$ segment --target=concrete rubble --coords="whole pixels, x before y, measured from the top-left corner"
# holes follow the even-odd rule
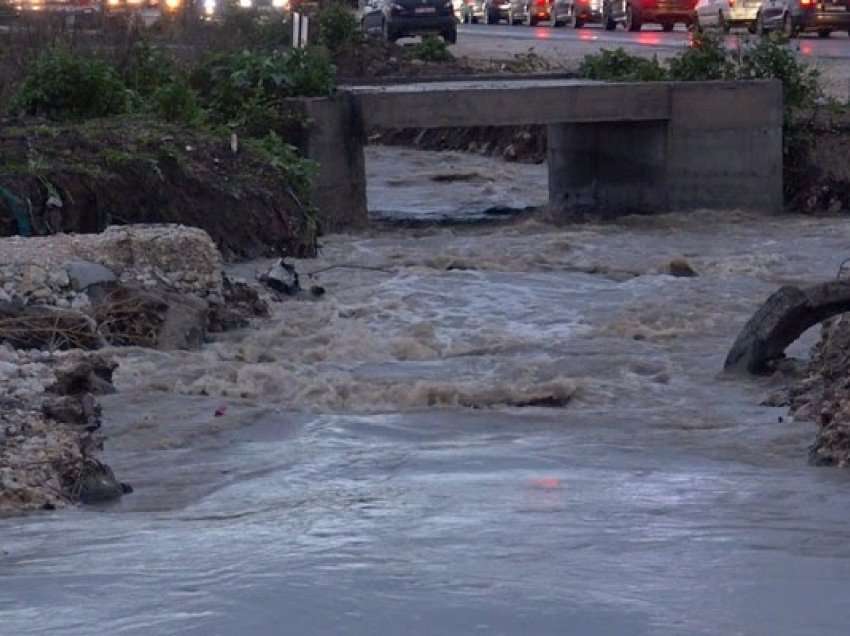
[[[203,230],[176,225],[140,225],[109,228],[101,234],[0,239],[0,514],[112,500],[130,491],[98,457],[103,444],[97,395],[113,391],[111,376],[116,364],[92,350],[108,345],[132,345],[169,349],[198,347],[210,332],[246,325],[250,317],[267,314],[267,305],[250,285],[224,277],[221,254]]]

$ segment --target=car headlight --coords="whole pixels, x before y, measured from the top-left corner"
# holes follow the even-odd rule
[[[272,6],[277,9],[284,9],[288,8],[289,4],[289,0],[272,0]]]
[[[203,6],[204,12],[208,17],[214,14],[216,9],[216,0],[204,0]]]
[[[246,8],[244,9],[251,8],[253,5],[253,0],[239,0],[239,6],[242,8]]]
[[[176,10],[180,8],[183,0],[165,0],[166,8],[172,11]]]

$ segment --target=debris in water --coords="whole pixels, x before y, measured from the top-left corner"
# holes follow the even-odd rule
[[[298,274],[294,266],[286,263],[284,258],[282,258],[264,274],[259,277],[259,281],[270,288],[281,293],[292,296],[297,294],[301,290],[299,278]]]
[[[318,285],[310,286],[310,293],[315,297],[322,297],[326,291],[324,287]]]
[[[227,410],[227,406],[226,404],[222,404],[217,407],[214,412],[214,416],[217,417],[221,417],[225,415]]]
[[[668,266],[668,273],[675,277],[695,277],[699,275],[697,273],[685,259],[673,259]]]

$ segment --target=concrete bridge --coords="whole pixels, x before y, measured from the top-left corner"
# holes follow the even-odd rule
[[[658,83],[604,83],[565,79],[504,80],[488,81],[469,80],[381,86],[343,86],[333,98],[299,100],[293,104],[309,122],[302,146],[307,156],[319,162],[320,171],[315,184],[314,200],[326,232],[367,223],[364,153],[366,131],[383,128],[425,128],[546,124],[548,133],[549,207],[553,213],[566,219],[575,214],[589,212],[612,216],[627,213],[654,213],[701,208],[780,210],[782,203],[782,85],[777,81]]]

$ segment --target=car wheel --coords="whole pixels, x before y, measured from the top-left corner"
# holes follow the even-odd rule
[[[444,32],[443,32],[442,36],[444,40],[447,44],[456,44],[457,40],[457,30],[453,28]]]
[[[817,35],[821,38],[829,38],[831,34],[831,30],[819,30]]]
[[[495,24],[494,16],[493,13],[489,7],[485,6],[484,9],[484,20],[485,24],[490,25]]]
[[[674,29],[675,25],[676,24],[667,22],[662,24],[662,30],[665,32],[672,32]]]
[[[797,34],[797,31],[793,24],[790,14],[786,13],[783,20],[783,34],[790,39],[795,38]]]
[[[616,30],[617,23],[612,17],[607,7],[607,5],[603,5],[603,9],[602,22],[603,26],[606,31],[612,31]]]
[[[636,13],[631,5],[626,6],[625,25],[626,30],[632,32],[636,32],[641,30],[641,24],[640,19]]]
[[[756,22],[752,22],[747,25],[747,31],[751,34],[756,34],[757,31],[757,27]]]
[[[572,24],[573,28],[578,29],[579,29],[583,28],[585,24],[585,20],[581,18],[575,17]]]

